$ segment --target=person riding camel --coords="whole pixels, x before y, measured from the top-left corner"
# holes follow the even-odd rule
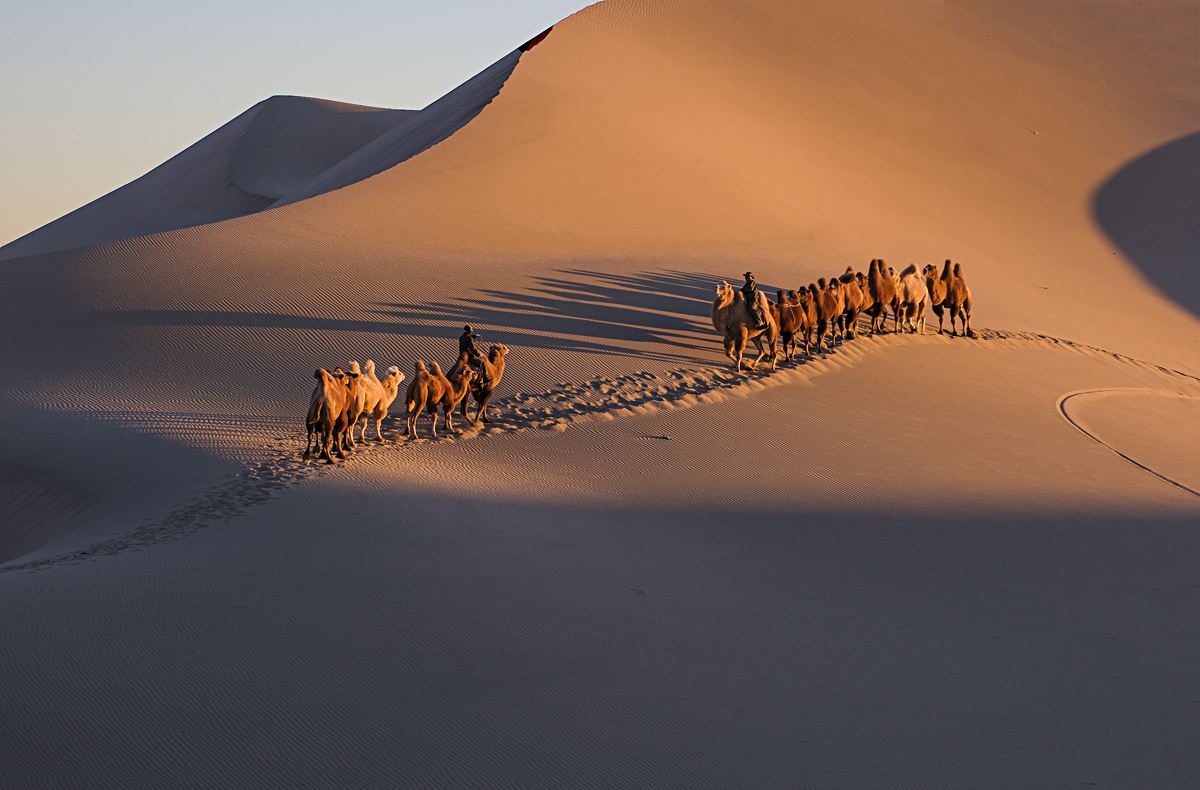
[[[754,276],[752,272],[746,272],[744,275],[746,281],[741,290],[744,299],[756,329],[761,329],[765,327],[766,322],[758,297],[757,284]]]
[[[471,324],[466,324],[463,333],[459,339],[459,353],[467,355],[469,365],[475,370],[479,377],[479,384],[485,388],[489,381],[487,368],[484,362],[483,355],[475,343],[476,340],[482,340],[482,336],[474,332]]]

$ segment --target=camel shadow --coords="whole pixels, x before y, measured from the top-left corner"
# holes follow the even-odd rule
[[[510,346],[655,360],[675,364],[712,364],[714,343],[708,317],[717,276],[683,271],[655,271],[632,274],[618,274],[577,269],[561,269],[535,279],[525,291],[482,289],[463,297],[418,303],[380,302],[366,309],[367,318],[337,318],[248,311],[123,310],[105,313],[106,322],[114,326],[225,327],[367,333],[387,336],[454,337],[465,322],[483,330],[485,343],[502,342]]]
[[[1137,265],[1163,294],[1196,315],[1200,315],[1200,136],[1199,132],[1175,140],[1145,153],[1125,164],[1096,189],[1092,201],[1092,213],[1098,225],[1132,262]]]

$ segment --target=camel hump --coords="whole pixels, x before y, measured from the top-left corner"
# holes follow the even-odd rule
[[[442,374],[442,370],[439,364],[435,361],[430,363],[432,371],[434,375],[441,376]]]
[[[828,285],[828,284],[825,278],[821,277],[822,278],[818,278],[817,284],[820,289],[825,289]]]
[[[942,271],[943,278],[948,277],[951,272],[951,261],[947,259],[944,264]]]
[[[418,358],[415,363],[415,373],[419,375],[419,374],[423,373],[428,372],[426,365],[424,361]]]
[[[916,274],[917,270],[917,267],[915,263],[910,263],[901,273],[901,277],[905,277]]]
[[[953,267],[953,274],[957,277],[962,277],[962,272],[961,265],[956,262]]]
[[[323,368],[318,368],[313,375],[314,379],[318,380],[322,380],[323,376],[328,372]]]
[[[362,371],[361,367],[358,361],[352,360],[349,364],[349,372],[353,375],[359,375]]]
[[[363,372],[369,375],[374,375],[376,370],[376,365],[374,361],[370,359],[367,359],[363,366]]]

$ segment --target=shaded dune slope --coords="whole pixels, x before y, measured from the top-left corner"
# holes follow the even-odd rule
[[[0,259],[11,258],[101,243],[217,221],[262,210],[282,196],[411,115],[412,111],[381,109],[297,96],[275,96],[260,102],[140,178],[1,248]]]
[[[1196,315],[1200,315],[1200,160],[1200,131],[1153,149],[1123,166],[1101,185],[1094,198],[1093,209],[1097,221],[1130,260],[1135,262],[1164,295]]]
[[[495,97],[526,48],[511,53],[421,111],[381,109],[306,97],[276,96],[263,101],[140,178],[1,248],[0,260],[105,243],[210,223],[250,214],[345,186],[394,166],[449,137],[475,117]]]

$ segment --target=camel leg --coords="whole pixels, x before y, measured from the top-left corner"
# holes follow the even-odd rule
[[[964,334],[969,337],[976,337],[973,331],[970,327],[970,313],[969,309],[964,309],[963,313],[964,319]]]
[[[482,400],[479,401],[479,407],[476,414],[476,422],[490,423],[487,413],[488,404],[492,395],[492,391],[486,391],[483,396]]]
[[[956,321],[959,311],[957,306],[951,305],[949,309],[950,311],[950,318],[952,330],[951,332],[952,336],[957,336],[957,328]]]
[[[446,428],[447,432],[453,432],[454,428],[453,423],[453,419],[454,405],[449,407],[444,407],[444,415]]]
[[[332,451],[333,433],[333,428],[331,424],[330,426],[322,428],[321,447],[322,447],[320,456],[329,464],[333,463]]]
[[[378,442],[383,443],[383,438],[381,432],[381,426],[383,415],[377,413],[374,415],[375,423],[375,430]]]
[[[307,432],[307,438],[306,447],[303,456],[304,461],[308,462],[310,458],[313,440],[313,427],[311,426],[306,426]],[[320,440],[318,435],[318,446]]]

